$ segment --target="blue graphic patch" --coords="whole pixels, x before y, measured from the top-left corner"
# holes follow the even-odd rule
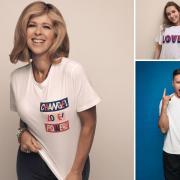
[[[65,98],[60,100],[49,102],[41,102],[40,105],[40,112],[50,112],[62,110],[68,107],[69,107],[68,99],[67,97]]]

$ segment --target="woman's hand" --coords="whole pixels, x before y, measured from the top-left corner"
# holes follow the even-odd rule
[[[82,173],[79,173],[71,171],[67,176],[65,179],[66,180],[82,180]]]
[[[26,131],[25,130],[21,136],[20,143],[20,147],[21,151],[28,153],[31,152],[37,153],[41,148],[41,145],[40,144],[31,133],[27,130]]]

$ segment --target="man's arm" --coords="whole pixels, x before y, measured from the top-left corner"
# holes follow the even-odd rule
[[[161,111],[159,121],[158,126],[160,129],[162,133],[167,133],[167,132],[169,128],[169,120],[167,114],[167,104],[162,102]]]
[[[158,126],[160,129],[162,133],[167,133],[167,132],[169,128],[169,121],[167,113],[167,109],[169,101],[171,100],[172,96],[167,96],[166,93],[166,89],[164,89],[162,100],[161,110],[160,115]]]

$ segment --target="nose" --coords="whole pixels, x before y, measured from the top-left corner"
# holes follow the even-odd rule
[[[174,16],[173,12],[172,14],[171,12],[170,17],[173,18]]]
[[[41,35],[42,31],[41,33],[41,27],[37,26],[35,30],[35,35]]]

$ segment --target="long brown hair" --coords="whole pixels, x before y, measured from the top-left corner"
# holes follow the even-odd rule
[[[176,8],[179,13],[180,13],[180,6],[175,3],[176,2],[170,1],[168,2],[167,3],[164,8],[163,16],[164,18],[164,22],[163,22],[166,27],[173,26],[174,24],[169,20],[167,15],[166,10],[168,7],[173,6]]]

